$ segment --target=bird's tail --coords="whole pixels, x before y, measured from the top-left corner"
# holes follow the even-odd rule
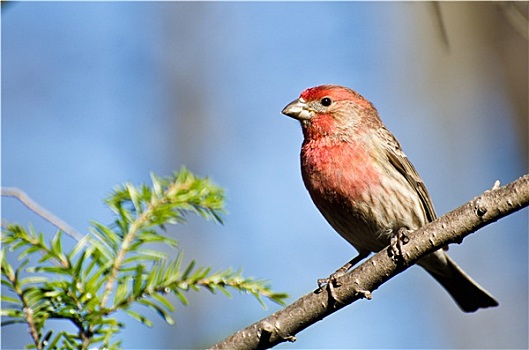
[[[498,306],[498,302],[485,290],[478,284],[474,281],[454,262],[450,258],[444,251],[439,250],[420,260],[418,264],[424,268],[444,287],[459,306],[465,312],[473,312],[481,308]],[[441,265],[439,259],[440,258],[443,260]]]

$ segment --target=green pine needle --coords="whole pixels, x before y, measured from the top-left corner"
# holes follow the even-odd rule
[[[154,311],[169,324],[175,324],[170,314],[176,310],[166,295],[172,293],[184,306],[189,304],[186,294],[191,290],[205,289],[213,293],[219,292],[231,297],[230,289],[253,295],[264,308],[263,297],[282,306],[287,294],[274,292],[266,281],[242,276],[242,271],[229,269],[213,273],[211,267],[199,266],[194,260],[183,266],[183,254],[175,237],[169,237],[165,231],[167,225],[185,222],[190,213],[221,224],[224,211],[224,192],[207,178],[199,178],[184,168],[168,177],[161,177],[151,174],[151,185],[135,186],[129,183],[117,187],[105,202],[116,217],[109,226],[93,221],[88,234],[75,243],[70,250],[65,250],[64,238],[60,230],[49,239],[47,234],[37,232],[30,226],[26,229],[18,225],[9,225],[3,229],[1,240],[4,248],[0,252],[2,284],[8,291],[2,295],[2,325],[25,323],[29,329],[30,338],[28,348],[47,349],[61,348],[68,349],[109,348],[121,348],[121,342],[115,338],[125,325],[116,321],[116,313],[121,311],[150,328],[153,324],[145,315],[131,308],[140,304]],[[75,326],[75,331],[45,331],[47,320],[67,320]],[[7,255],[16,255],[19,260],[18,266],[14,267],[7,260]],[[170,255],[159,250],[160,243],[175,252]],[[167,256],[177,256],[173,261]]]

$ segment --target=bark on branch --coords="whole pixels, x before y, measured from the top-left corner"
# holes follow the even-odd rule
[[[330,301],[327,291],[319,293],[315,291],[306,294],[290,305],[267,317],[237,332],[215,345],[210,349],[265,349],[286,341],[295,341],[296,334],[329,315],[359,299],[371,297],[371,293],[388,280],[406,269],[423,256],[450,243],[461,243],[464,237],[493,222],[529,205],[529,175],[526,175],[503,187],[495,186],[472,200],[420,229],[408,234],[410,242],[402,246],[402,253],[407,265],[398,264],[389,256],[387,248],[381,251],[338,280],[342,285],[334,290],[339,302]]]

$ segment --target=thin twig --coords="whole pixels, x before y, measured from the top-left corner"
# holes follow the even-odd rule
[[[37,349],[40,350],[42,349],[42,345],[40,341],[40,335],[37,329],[33,316],[33,309],[29,305],[25,295],[17,280],[18,278],[15,273],[6,273],[2,268],[2,275],[5,276],[11,285],[11,287],[19,298],[22,303],[23,307],[22,309],[24,313],[26,322],[28,325],[30,335]],[[2,285],[4,282],[2,279]]]
[[[25,304],[24,311],[24,312],[26,316],[26,321],[29,327],[29,332],[32,338],[37,349],[39,350],[43,349],[42,345],[40,341],[40,335],[38,331],[37,330],[33,317],[33,310]],[[25,298],[23,298],[24,304],[25,302]]]
[[[437,30],[441,39],[441,42],[448,52],[450,49],[450,45],[447,31],[445,23],[443,19],[442,13],[440,7],[440,3],[438,2],[432,2],[430,3],[426,3],[431,7],[433,14],[433,18],[437,28]]]
[[[30,198],[25,192],[17,188],[9,187],[1,187],[0,191],[0,195],[6,197],[13,197],[17,199],[29,209],[42,218],[55,226],[59,229],[67,234],[78,241],[84,236],[77,231],[65,222],[50,212]]]

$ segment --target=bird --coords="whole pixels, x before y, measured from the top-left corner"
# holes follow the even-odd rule
[[[385,127],[374,105],[357,92],[347,87],[336,85],[321,85],[304,90],[299,97],[283,108],[282,114],[299,120],[304,137],[300,152],[302,180],[315,205],[333,229],[358,251],[358,255],[333,274],[327,282],[340,275],[373,252],[377,252],[383,249],[408,230],[416,230],[437,218],[431,198],[424,183],[393,134]],[[440,283],[464,312],[473,312],[479,309],[498,306],[498,302],[468,275],[450,258],[445,249],[441,248],[421,258],[417,263]]]

